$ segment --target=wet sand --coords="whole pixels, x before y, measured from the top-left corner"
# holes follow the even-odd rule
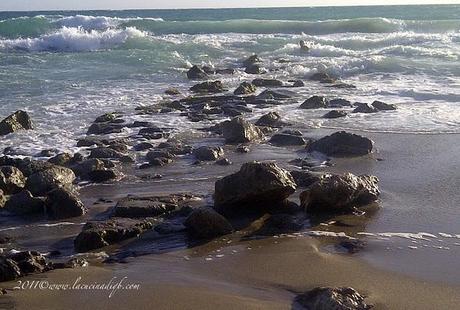
[[[329,250],[327,239],[319,239],[306,236],[270,237],[262,240],[240,241],[237,233],[191,249],[171,248],[160,253],[127,259],[125,264],[116,263],[69,270],[59,270],[23,279],[45,278],[52,283],[72,282],[80,275],[88,282],[104,282],[115,276],[119,278],[127,276],[130,283],[141,283],[140,291],[119,291],[110,299],[107,292],[55,291],[28,290],[24,291],[10,291],[2,300],[0,307],[15,309],[73,309],[77,303],[80,309],[204,309],[290,309],[295,295],[317,286],[351,286],[368,296],[368,301],[380,309],[456,309],[460,301],[460,282],[454,258],[458,250],[454,248],[448,253],[433,249],[414,251],[407,249],[406,239],[372,240],[364,251],[355,255],[341,254]],[[458,153],[460,146],[456,145],[457,135],[409,135],[361,133],[375,140],[377,152],[371,156],[353,159],[332,160],[336,165],[325,170],[330,171],[374,174],[380,178],[382,208],[364,218],[342,220],[354,223],[352,227],[312,226],[314,230],[344,231],[353,237],[360,232],[460,232],[454,201],[459,201],[457,190]],[[170,167],[135,174],[161,173],[166,176],[160,181],[142,181],[128,178],[124,183],[86,187],[81,192],[85,202],[90,205],[100,197],[115,199],[130,193],[155,194],[173,192],[191,192],[204,195],[209,201],[215,179],[238,170],[241,164],[250,160],[276,160],[282,166],[292,169],[286,162],[303,154],[295,149],[278,148],[266,145],[257,145],[249,155],[234,154],[228,146],[226,150],[234,165],[226,167],[190,166],[190,161],[185,159]],[[92,206],[87,216],[74,222],[103,217],[113,204]],[[78,233],[80,226],[67,226],[69,238],[59,244],[70,250],[73,233]],[[306,131],[306,136],[321,136],[327,134],[329,130]],[[11,288],[15,283],[3,283],[0,287]],[[58,243],[60,233],[56,229],[54,237]],[[436,201],[444,203],[438,212]],[[133,240],[122,246],[137,243]]]

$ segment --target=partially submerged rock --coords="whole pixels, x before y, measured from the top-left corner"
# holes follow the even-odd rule
[[[61,219],[81,216],[86,213],[86,208],[78,197],[72,192],[63,188],[58,188],[53,190],[47,194],[46,203],[46,210],[49,216],[54,219]]]
[[[226,209],[260,207],[262,204],[267,209],[284,200],[295,191],[296,187],[294,180],[289,172],[279,167],[274,163],[251,162],[242,165],[241,169],[237,172],[233,174],[216,181],[214,197],[215,206],[222,209]]]
[[[207,81],[202,83],[194,85],[189,89],[193,92],[202,93],[217,93],[225,91],[225,89],[221,81]]]
[[[328,112],[322,117],[328,119],[332,119],[339,118],[347,116],[347,112],[338,110],[332,110]]]
[[[244,143],[257,141],[262,140],[264,136],[262,132],[259,128],[240,117],[236,117],[231,120],[223,122],[222,125],[222,133],[225,139],[226,143]]]
[[[25,178],[22,172],[17,168],[13,166],[0,166],[0,189],[6,194],[13,194],[18,192],[24,188],[25,184]]]
[[[195,158],[201,161],[213,161],[218,159],[224,155],[224,150],[220,147],[219,147],[202,146],[198,148],[193,150],[193,154]]]
[[[287,146],[300,145],[304,145],[307,143],[305,139],[301,136],[289,134],[290,133],[285,133],[281,132],[276,134],[272,136],[268,143],[270,143],[277,146]]]
[[[158,216],[178,209],[187,196],[176,196],[159,196],[145,197],[129,196],[118,201],[113,211],[114,216],[119,217],[141,218]]]
[[[16,279],[23,276],[34,273],[40,273],[48,271],[52,269],[52,264],[41,254],[35,251],[24,251],[22,252],[17,252],[4,255],[0,255],[0,282],[15,280]]]
[[[284,126],[288,124],[286,123],[281,120],[281,116],[276,112],[270,112],[266,114],[262,116],[261,116],[255,124],[258,126],[263,126],[279,128]]]
[[[329,156],[345,157],[346,156],[361,156],[366,155],[372,152],[373,148],[373,141],[367,138],[355,134],[344,132],[346,131],[341,131],[333,134],[329,136],[324,137],[316,141],[309,144],[308,149],[309,152],[317,151]]]
[[[298,187],[306,188],[319,181],[325,176],[325,174],[320,172],[315,172],[303,170],[299,171],[300,170],[292,170],[294,171],[290,171],[290,172],[296,183]]]
[[[260,78],[259,79],[255,79],[251,82],[256,86],[261,87],[281,87],[284,85],[282,81],[274,79],[264,79]]]
[[[324,108],[328,107],[328,104],[329,102],[325,97],[321,96],[313,96],[303,102],[300,106],[301,109],[313,109]]]
[[[243,66],[246,67],[250,66],[254,64],[262,62],[261,61],[257,54],[256,56],[255,54],[249,57],[242,62]]]
[[[364,310],[371,309],[373,306],[365,304],[365,298],[352,288],[348,287],[333,288],[329,287],[318,287],[295,298],[297,305],[306,310]]]
[[[45,211],[45,198],[41,197],[33,197],[31,193],[26,190],[20,192],[11,196],[5,205],[5,210],[14,214],[19,215],[24,215],[44,213]]]
[[[19,110],[4,119],[0,122],[0,136],[15,132],[19,130],[32,130],[33,128],[32,122],[29,115],[25,111]]]
[[[389,104],[379,101],[374,101],[372,104],[373,107],[380,111],[396,110],[396,106],[393,104]]]
[[[323,177],[318,181],[312,185],[305,191],[301,193],[300,198],[302,206],[308,213],[326,213],[349,212],[356,208],[373,202],[377,200],[380,194],[378,187],[378,178],[374,176],[370,176],[364,175],[360,176],[356,176],[350,173],[342,175],[328,175]]]
[[[209,207],[205,207],[196,209],[189,215],[184,224],[192,236],[205,239],[212,238],[231,233],[233,229],[232,225],[221,215]]]
[[[237,95],[246,95],[254,93],[257,89],[257,87],[252,83],[247,82],[243,82],[235,89],[234,94]]]
[[[357,106],[352,112],[353,113],[377,113],[379,110],[376,108],[366,103],[360,103],[358,102],[354,104]]]
[[[136,237],[146,230],[151,229],[153,226],[152,222],[147,220],[135,220],[123,218],[114,218],[106,221],[96,222],[88,222],[83,228],[82,232],[78,235],[74,241],[74,247],[76,252],[85,252],[107,246],[131,238]]]
[[[72,184],[75,179],[75,174],[71,169],[59,166],[54,165],[46,170],[39,171],[29,176],[26,181],[25,188],[30,191],[34,195],[38,196],[42,195],[46,195],[50,191],[60,186],[68,186]]]
[[[187,73],[188,80],[189,79],[205,79],[209,76],[208,75],[203,69],[196,65],[194,65]]]

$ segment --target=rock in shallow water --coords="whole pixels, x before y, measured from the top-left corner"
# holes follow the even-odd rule
[[[30,191],[33,195],[38,196],[42,196],[46,195],[50,191],[57,187],[62,186],[68,186],[72,184],[75,179],[75,174],[71,169],[59,166],[54,165],[46,170],[39,171],[33,174],[28,177],[26,183],[25,188]]]
[[[206,208],[200,208],[193,211],[186,220],[184,224],[187,228],[191,235],[198,238],[212,238],[231,233],[233,229],[232,225],[221,215],[212,209],[208,207]]]
[[[305,139],[301,136],[288,134],[282,132],[277,134],[273,135],[269,141],[271,144],[279,146],[290,146],[301,145],[305,145],[306,143]]]
[[[262,116],[261,116],[255,124],[258,126],[264,126],[278,128],[289,125],[281,120],[281,116],[276,112],[270,112],[266,114]]]
[[[237,95],[245,95],[254,93],[257,89],[257,88],[254,84],[247,82],[243,82],[235,89],[234,94]]]
[[[47,208],[47,212],[50,217],[54,219],[61,219],[81,216],[86,213],[86,209],[81,201],[75,194],[70,191],[63,188],[57,188],[47,194],[46,204]]]
[[[299,108],[302,109],[312,109],[325,108],[328,106],[329,102],[325,97],[319,96],[314,96],[312,97],[311,97],[302,103]]]
[[[295,298],[295,301],[300,308],[308,310],[365,310],[373,308],[365,303],[365,298],[352,288],[348,287],[333,288],[327,287],[318,287],[304,294],[300,295]]]
[[[15,132],[19,130],[33,130],[32,122],[29,115],[25,111],[19,110],[4,119],[0,122],[0,136]]]
[[[262,205],[264,208],[269,209],[284,200],[295,191],[296,185],[292,177],[289,172],[279,167],[274,163],[270,163],[250,162],[242,165],[241,169],[235,173],[218,180],[215,184],[214,203],[219,209],[232,211],[239,208],[257,208]]]
[[[337,132],[329,136],[324,137],[316,141],[311,143],[308,147],[309,152],[317,151],[329,156],[345,157],[348,156],[361,156],[366,155],[372,152],[373,148],[373,141],[367,138],[354,134],[348,133],[344,131],[340,131],[342,132]]]
[[[347,116],[347,113],[345,111],[333,110],[328,112],[322,117],[328,119],[332,119],[339,118]]]
[[[13,194],[19,192],[25,185],[25,178],[22,172],[17,168],[13,166],[0,166],[0,189],[6,194]]]
[[[45,198],[41,197],[33,197],[31,193],[27,190],[23,190],[23,191],[11,196],[5,205],[5,210],[14,214],[19,215],[26,215],[33,214],[44,213],[45,209]]]
[[[368,204],[377,200],[380,194],[378,186],[378,178],[374,176],[363,175],[361,176],[356,176],[350,173],[342,175],[331,175],[323,176],[320,180],[313,184],[305,191],[301,193],[300,198],[302,206],[308,213],[326,213],[351,212],[355,208]]]
[[[226,121],[221,124],[222,129],[222,133],[225,139],[226,143],[244,143],[257,141],[262,140],[264,136],[261,130],[256,126],[250,123],[244,119],[240,117],[236,117],[229,121]]]
[[[216,147],[202,146],[198,148],[193,150],[193,154],[195,158],[201,161],[213,161],[218,159],[224,155],[224,150],[220,147]]]

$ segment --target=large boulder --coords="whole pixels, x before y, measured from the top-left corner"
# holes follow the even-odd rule
[[[276,134],[272,136],[268,143],[270,143],[277,146],[289,146],[300,145],[304,145],[307,143],[305,139],[301,136],[282,132]]]
[[[317,151],[329,156],[345,157],[348,156],[361,156],[366,155],[372,152],[373,148],[373,141],[365,137],[343,131],[339,131],[329,136],[324,137],[316,141],[309,144],[308,149],[309,152]]]
[[[245,73],[250,74],[262,74],[266,72],[266,70],[258,64],[252,64],[254,65],[247,66],[245,69]]]
[[[33,129],[32,122],[29,115],[25,111],[19,110],[4,119],[0,122],[0,136],[15,132],[19,130],[29,130]]]
[[[194,65],[187,73],[188,80],[189,79],[205,79],[209,76],[208,75],[203,69],[196,65]]]
[[[280,116],[279,113],[275,112],[270,112],[260,117],[255,124],[258,126],[264,126],[278,128],[282,127],[289,124],[282,121]]]
[[[225,89],[221,81],[208,81],[195,85],[190,88],[190,91],[200,93],[217,93],[225,91]]]
[[[308,213],[326,213],[347,212],[351,211],[356,207],[362,206],[368,204],[377,200],[380,194],[378,186],[378,178],[374,176],[363,175],[361,176],[356,176],[350,173],[342,175],[328,175],[324,176],[318,181],[312,185],[305,191],[301,193],[300,198],[302,206]]]
[[[250,123],[241,117],[236,117],[231,120],[223,122],[221,125],[223,135],[225,139],[226,143],[244,143],[257,141],[262,140],[264,136],[261,130],[256,126]]]
[[[328,107],[328,104],[329,102],[325,97],[321,96],[313,96],[303,102],[300,106],[301,109],[313,109],[324,108]]]
[[[247,82],[243,82],[235,89],[234,94],[237,95],[245,95],[254,93],[257,89],[257,88],[254,84]]]
[[[184,224],[187,228],[191,235],[198,238],[204,238],[204,239],[217,237],[223,235],[231,233],[233,229],[232,225],[221,215],[212,209],[208,207],[209,208],[199,208],[195,210],[189,215]]]
[[[365,303],[365,298],[352,288],[348,287],[331,288],[329,287],[318,287],[306,293],[299,295],[295,298],[296,308],[308,310],[367,310],[372,308],[372,306]]]
[[[377,100],[372,103],[372,105],[373,107],[380,111],[396,110],[396,106],[393,104],[388,104],[384,102],[378,101]]]
[[[0,255],[0,282],[11,281],[16,279],[20,277],[21,276],[21,272],[17,263],[10,258],[7,257],[2,255],[1,257]]]
[[[274,163],[251,162],[242,165],[241,169],[237,172],[233,174],[216,181],[215,186],[214,201],[216,207],[224,209],[230,208],[258,206],[265,204],[267,209],[276,204],[283,201],[296,190],[296,185],[289,172],[279,167]]]
[[[6,194],[13,194],[18,192],[24,188],[25,184],[25,178],[22,172],[17,168],[13,166],[0,166],[0,189]]]
[[[372,106],[367,103],[360,103],[358,102],[354,104],[357,106],[352,112],[353,113],[375,113],[379,111],[378,109],[373,106]]]
[[[224,150],[220,147],[216,147],[202,146],[193,150],[193,154],[197,160],[204,161],[213,161],[218,159],[224,155]]]
[[[31,193],[26,190],[20,192],[11,196],[5,205],[5,210],[14,214],[21,215],[27,215],[31,214],[44,213],[45,209],[45,199],[41,197],[33,197]]]
[[[81,216],[86,213],[86,209],[81,201],[75,194],[70,191],[63,188],[57,188],[47,193],[46,204],[46,210],[49,216],[54,219],[61,219]]]
[[[328,119],[333,119],[338,118],[345,117],[347,116],[347,112],[339,110],[332,110],[328,112],[322,117]]]
[[[152,222],[147,220],[139,220],[114,218],[106,221],[96,222],[88,222],[83,228],[82,232],[78,235],[74,241],[74,247],[76,252],[85,252],[107,246],[131,238],[136,237],[146,230],[151,229],[153,226]]]
[[[57,187],[62,186],[68,186],[72,184],[75,179],[75,174],[71,169],[59,166],[53,166],[45,170],[39,171],[29,176],[26,181],[25,188],[30,191],[33,195],[38,196],[42,196],[46,195],[50,191]]]

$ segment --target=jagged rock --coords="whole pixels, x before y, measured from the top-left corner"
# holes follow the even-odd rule
[[[216,147],[202,146],[198,148],[193,150],[193,154],[195,158],[201,161],[212,161],[216,160],[224,155],[224,150],[220,147]]]
[[[7,257],[15,262],[19,268],[21,277],[29,274],[36,273],[40,273],[51,270],[51,265],[46,259],[43,255],[38,252],[34,251],[22,251],[24,252],[19,252],[7,255]]]
[[[67,153],[60,153],[53,157],[48,160],[50,163],[61,166],[65,166],[69,164],[72,161],[73,157],[71,154]]]
[[[325,108],[327,107],[329,102],[328,101],[325,97],[319,96],[315,96],[311,97],[302,103],[300,107],[302,109],[312,109]]]
[[[4,193],[3,190],[0,189],[0,209],[4,207],[7,201],[7,197]]]
[[[247,66],[245,69],[245,73],[250,74],[262,74],[266,72],[266,70],[259,65],[257,64],[252,64],[254,65]]]
[[[104,144],[99,138],[89,137],[84,137],[86,138],[79,139],[77,142],[77,147],[81,147],[98,146],[103,146]]]
[[[131,238],[136,237],[146,230],[150,229],[154,226],[151,221],[143,220],[138,220],[114,218],[106,221],[96,222],[88,222],[83,228],[82,232],[78,235],[74,241],[74,247],[76,252],[85,252],[107,246]]]
[[[208,81],[195,85],[190,88],[190,91],[194,92],[203,93],[217,93],[225,91],[225,89],[221,81]]]
[[[1,255],[0,258],[0,282],[12,281],[20,277],[21,276],[21,272],[16,262],[9,258],[5,256]]]
[[[0,189],[6,194],[12,194],[16,193],[20,191],[24,188],[25,184],[25,178],[22,172],[17,168],[13,166],[0,166]]]
[[[295,298],[297,305],[306,310],[327,310],[331,309],[338,310],[367,310],[372,308],[372,306],[366,304],[364,297],[360,295],[357,291],[352,288],[348,287],[333,288],[327,287],[318,287],[304,294],[300,295]]]
[[[389,104],[379,101],[374,101],[372,104],[373,107],[380,111],[396,110],[396,106],[393,104]]]
[[[194,65],[187,73],[188,80],[189,79],[205,79],[209,76],[208,75],[206,72],[196,65]]]
[[[93,158],[92,159],[88,159],[81,162],[75,164],[71,166],[72,171],[76,174],[75,175],[84,180],[90,179],[89,178],[89,174],[93,171],[98,170],[102,170],[106,168],[105,162],[99,159]]]
[[[302,171],[292,170],[294,171],[290,171],[290,172],[296,183],[298,187],[301,187],[306,188],[315,183],[321,180],[325,175],[324,173],[307,171],[303,170]]]
[[[354,113],[375,113],[379,111],[379,110],[372,106],[366,103],[360,103],[358,102],[354,104],[358,106],[351,112]]]
[[[96,148],[91,150],[91,152],[89,156],[89,158],[106,159],[119,159],[125,156],[127,154],[124,154],[113,149],[108,147],[98,147]]]
[[[172,88],[168,88],[164,93],[167,95],[174,96],[179,95],[182,93],[176,88],[170,87]]]
[[[24,190],[16,194],[12,195],[5,205],[5,210],[14,214],[21,215],[26,215],[33,214],[44,213],[45,209],[45,199],[41,197],[33,197],[31,193],[26,190]]]
[[[281,120],[281,116],[276,112],[269,112],[258,119],[258,120],[255,124],[258,126],[263,126],[279,128],[284,126],[288,124],[282,121]]]
[[[184,223],[191,235],[198,238],[203,238],[205,239],[212,238],[231,233],[233,229],[232,225],[221,215],[212,209],[210,208],[200,208],[193,211],[188,217]]]
[[[258,87],[281,87],[284,85],[282,81],[274,79],[264,79],[258,78],[260,79],[254,79],[252,82],[252,84]]]
[[[347,113],[344,111],[334,110],[332,110],[328,112],[322,117],[328,119],[332,119],[339,118],[347,116]]]
[[[243,67],[247,67],[257,63],[261,62],[260,57],[259,59],[258,55],[253,55],[249,57],[242,62],[243,66]]]
[[[0,136],[15,132],[19,130],[33,130],[32,122],[29,115],[25,111],[19,110],[4,119],[0,122]]]
[[[254,84],[247,82],[243,82],[235,89],[234,94],[237,95],[245,95],[254,93],[257,89],[257,88]]]
[[[306,143],[305,139],[301,136],[288,134],[283,132],[273,135],[269,141],[269,143],[279,146],[300,145],[305,145]]]
[[[51,191],[47,194],[46,203],[46,210],[49,216],[54,219],[62,219],[81,216],[87,212],[83,204],[77,196],[73,193],[63,188],[58,188]]]
[[[240,117],[236,117],[229,121],[222,122],[222,133],[225,139],[226,143],[244,143],[257,141],[263,139],[264,136],[262,132],[259,128]]]
[[[72,184],[75,179],[75,174],[71,169],[59,166],[53,166],[51,168],[37,172],[33,174],[28,177],[26,182],[25,189],[29,190],[33,195],[38,196],[42,196],[46,195],[50,191],[57,187],[62,186],[68,186]]]
[[[103,122],[105,123],[93,123],[88,129],[87,134],[90,135],[94,134],[95,135],[102,135],[116,133],[121,133],[123,128],[125,127],[125,125],[116,123],[109,122],[107,123]]]
[[[342,132],[337,132],[329,136],[324,137],[308,145],[308,151],[311,152],[315,151],[323,153],[326,155],[331,156],[343,157],[350,156],[361,156],[366,155],[372,152],[373,148],[373,141],[367,138],[354,134],[348,133],[344,131],[340,131]]]
[[[237,172],[233,174],[216,181],[215,186],[214,201],[216,207],[225,209],[230,208],[255,207],[267,202],[267,206],[275,204],[284,200],[295,191],[296,187],[294,180],[288,171],[278,167],[275,163],[270,163],[251,162],[242,165],[241,169]]]
[[[300,195],[301,203],[307,212],[311,213],[326,212],[351,212],[353,208],[368,204],[378,199],[380,192],[378,188],[378,178],[374,176],[356,176],[350,173],[342,175],[328,175],[323,177],[318,181],[312,185]]]

